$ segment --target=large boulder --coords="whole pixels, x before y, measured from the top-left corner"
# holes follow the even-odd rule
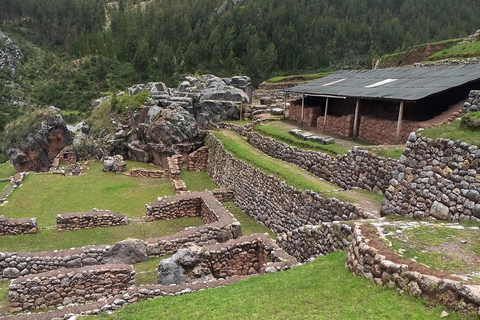
[[[52,107],[37,115],[43,119],[39,127],[33,126],[29,129],[31,130],[23,140],[19,141],[14,141],[7,146],[6,152],[17,172],[26,172],[30,171],[41,172],[47,172],[50,168],[55,158],[62,149],[72,143],[72,136],[64,121],[60,109]],[[19,128],[13,130],[25,130],[25,128]],[[12,133],[14,132],[7,132],[7,136]]]
[[[126,162],[123,161],[123,157],[120,155],[116,155],[112,157],[105,157],[103,163],[103,171],[108,172],[120,173],[123,172],[126,168]]]
[[[101,262],[104,264],[133,264],[138,262],[142,262],[148,259],[147,252],[145,243],[141,240],[135,239],[128,239],[118,242],[108,251],[104,255]]]
[[[150,143],[162,144],[168,146],[176,144],[194,141],[198,133],[197,130],[197,123],[194,117],[183,108],[175,104],[172,104],[166,108],[162,109],[156,117],[154,122],[149,127],[147,133],[147,141]]]
[[[208,128],[213,124],[224,120],[235,119],[239,119],[240,115],[240,109],[238,105],[232,102],[226,101],[203,101],[197,104],[197,122],[199,127],[204,128]]]

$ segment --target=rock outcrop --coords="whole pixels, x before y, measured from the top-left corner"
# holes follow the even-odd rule
[[[64,121],[60,109],[51,106],[43,115],[44,119],[41,123],[40,128],[31,128],[35,131],[30,132],[26,138],[19,142],[15,142],[9,145],[6,152],[17,172],[26,172],[30,171],[41,172],[45,172],[49,170],[53,161],[59,152],[66,146],[71,144],[72,140],[71,134],[68,130]]]
[[[15,78],[16,70],[19,65],[23,63],[24,57],[22,52],[18,46],[7,36],[0,31],[0,69],[7,68],[11,70],[11,75],[13,79]]]

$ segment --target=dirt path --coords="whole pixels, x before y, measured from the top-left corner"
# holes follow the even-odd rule
[[[357,190],[345,190],[340,187],[317,176],[295,165],[282,160],[271,157],[249,144],[245,138],[234,132],[226,129],[222,129],[218,131],[230,139],[240,144],[245,151],[259,159],[275,163],[277,167],[291,170],[302,179],[310,181],[318,185],[322,188],[322,193],[326,193],[326,196],[331,196],[336,197],[341,200],[355,204],[363,210],[379,217],[380,207],[380,202],[373,193]]]

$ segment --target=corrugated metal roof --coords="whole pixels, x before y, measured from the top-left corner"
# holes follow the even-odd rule
[[[321,95],[373,99],[381,99],[411,101],[415,101],[446,90],[466,84],[480,79],[480,64],[469,64],[463,65],[432,67],[402,68],[391,68],[371,70],[349,70],[341,71],[323,78],[301,85],[283,90],[282,93],[292,94],[313,95]]]

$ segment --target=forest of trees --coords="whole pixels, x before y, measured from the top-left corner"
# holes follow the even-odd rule
[[[369,67],[373,58],[416,44],[465,36],[479,28],[480,7],[476,0],[465,0],[460,3],[449,0],[244,0],[241,5],[232,5],[230,0],[226,13],[218,11],[224,0],[154,0],[143,2],[136,0],[119,0],[113,3],[102,0],[2,0],[0,4],[0,20],[4,28],[16,32],[33,43],[58,55],[63,54],[72,59],[96,56],[94,74],[91,78],[103,89],[112,89],[112,84],[107,81],[105,71],[115,64],[120,64],[133,72],[130,78],[137,82],[153,80],[163,81],[172,87],[186,73],[212,73],[222,77],[243,74],[251,77],[255,85],[272,75],[288,74],[329,69]]]

